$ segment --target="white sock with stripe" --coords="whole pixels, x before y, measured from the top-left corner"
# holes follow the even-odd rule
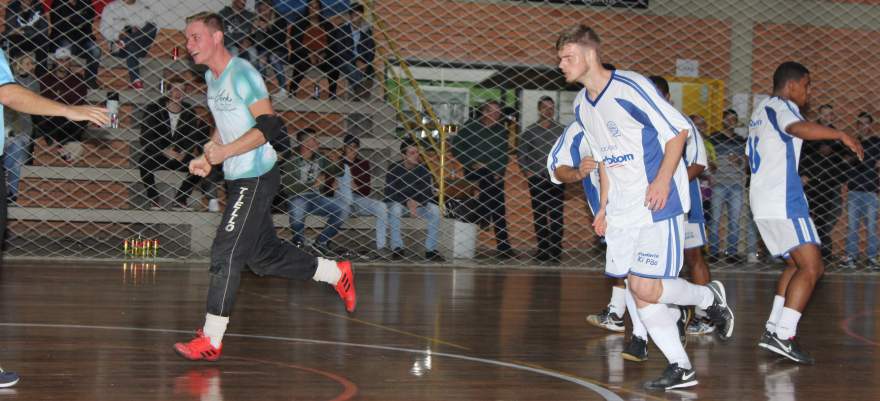
[[[203,334],[209,338],[212,346],[216,347],[220,347],[224,335],[229,321],[229,317],[226,317],[215,315],[208,313],[206,316],[205,324],[203,328]]]
[[[661,351],[671,364],[675,363],[680,367],[691,370],[692,366],[680,340],[677,328],[672,316],[669,312],[669,308],[664,304],[652,304],[645,307],[640,308],[638,312],[654,343]]]
[[[770,315],[765,325],[766,330],[774,334],[776,331],[777,324],[781,316],[782,311],[785,302],[785,298],[775,294]]]
[[[341,272],[337,266],[337,262],[326,258],[318,257],[317,260],[317,269],[312,279],[316,281],[328,283],[335,286],[341,277]]]

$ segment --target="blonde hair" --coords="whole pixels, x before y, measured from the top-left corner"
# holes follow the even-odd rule
[[[186,18],[186,23],[189,24],[196,22],[201,22],[210,28],[217,31],[224,32],[224,26],[222,17],[218,14],[213,12],[204,11],[190,16]]]
[[[560,50],[567,44],[577,44],[598,49],[600,42],[599,36],[592,28],[582,24],[577,24],[560,33],[556,45],[556,49]]]

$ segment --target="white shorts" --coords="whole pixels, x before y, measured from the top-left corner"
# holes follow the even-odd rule
[[[821,243],[814,224],[811,218],[795,218],[791,219],[754,219],[762,239],[769,251],[774,256],[789,257],[789,252],[793,249],[805,244],[813,243],[819,246]]]
[[[673,218],[657,222],[645,227],[635,228],[608,228],[606,232],[607,251],[606,256],[606,275],[614,277],[624,277],[630,274],[643,277],[654,278],[673,278],[678,277],[682,266],[684,237],[683,216],[679,215]]]
[[[705,231],[705,223],[689,223],[685,223],[684,249],[689,249],[703,247],[707,243]]]

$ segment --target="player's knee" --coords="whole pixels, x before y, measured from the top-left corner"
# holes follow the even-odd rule
[[[635,297],[640,300],[651,303],[657,302],[662,291],[662,287],[659,280],[642,278],[640,277],[631,276],[628,281],[629,287]]]

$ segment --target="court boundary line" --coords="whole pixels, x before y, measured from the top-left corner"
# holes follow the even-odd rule
[[[304,338],[231,333],[226,333],[226,337],[244,338],[262,340],[321,345],[329,345],[378,350],[392,351],[420,355],[442,356],[448,358],[508,368],[550,377],[579,386],[597,394],[607,401],[624,401],[621,397],[610,390],[580,378],[545,369],[492,359],[464,355],[451,353],[372,344],[363,344],[338,341],[318,340]],[[18,322],[0,322],[0,327],[34,327],[38,328],[125,331],[170,334],[192,334],[190,330],[183,330],[126,326],[81,325],[75,324],[24,323]]]

